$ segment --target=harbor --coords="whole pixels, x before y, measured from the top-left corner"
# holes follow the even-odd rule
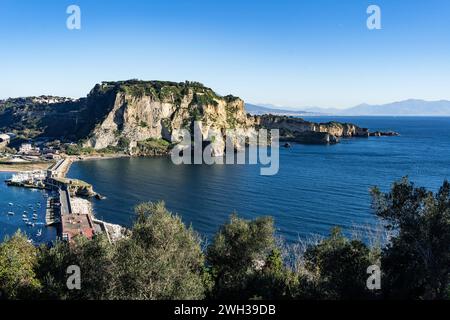
[[[109,241],[115,241],[123,237],[124,230],[122,227],[105,222],[94,218],[94,214],[92,208],[92,204],[89,199],[94,197],[102,198],[94,192],[91,185],[83,181],[67,178],[66,175],[73,160],[70,156],[57,161],[46,170],[39,170],[14,173],[9,179],[5,179],[7,186],[13,188],[22,188],[39,190],[43,192],[43,197],[45,200],[44,222],[39,222],[39,224],[46,228],[54,228],[56,231],[56,238],[63,241],[72,242],[77,236],[81,236],[90,239],[96,234],[105,233]],[[25,226],[35,228],[38,220],[37,209],[31,206],[29,210],[33,212],[32,216],[25,210],[21,216]],[[5,214],[12,216],[19,214],[14,207],[14,203],[9,203],[11,210],[15,209],[15,211],[9,211]],[[36,236],[40,236],[43,230],[37,230]],[[40,209],[43,204],[38,204]]]

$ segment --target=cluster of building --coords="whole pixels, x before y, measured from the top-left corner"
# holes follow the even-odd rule
[[[16,139],[16,135],[12,133],[0,133],[0,151],[4,153],[9,152],[6,156],[12,160],[12,162],[18,162],[22,160],[27,161],[57,160],[61,159],[60,151],[58,147],[49,146],[42,142],[38,143],[34,143],[26,142],[17,147],[17,151],[12,152],[9,150],[5,152],[5,148],[9,146]]]

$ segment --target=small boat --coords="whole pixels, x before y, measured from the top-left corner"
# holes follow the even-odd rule
[[[42,229],[39,229],[36,235],[38,237],[40,237],[42,234]]]
[[[38,217],[34,217],[31,219],[35,220],[38,220]]]
[[[11,216],[15,214],[14,212],[8,212],[8,215],[12,215]]]
[[[30,227],[34,225],[33,224],[32,222],[26,222],[26,225]]]
[[[28,222],[29,220],[29,218],[23,218],[24,223],[25,222]]]
[[[23,218],[27,218],[27,215],[25,214],[22,215]]]
[[[10,202],[9,205],[9,206],[13,206],[14,204]]]

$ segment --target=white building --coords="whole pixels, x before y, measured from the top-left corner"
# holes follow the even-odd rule
[[[0,148],[4,148],[5,147],[9,144],[10,140],[10,136],[6,134],[0,134]]]
[[[28,155],[32,155],[39,154],[40,152],[40,148],[36,147],[34,147],[29,143],[25,143],[20,146],[19,151],[20,154]]]
[[[10,136],[6,134],[0,134],[0,143],[9,143],[10,140]]]
[[[46,177],[45,171],[37,170],[38,171],[22,172],[13,175],[11,179],[11,182],[18,183],[24,183],[35,184],[38,182],[43,181]]]

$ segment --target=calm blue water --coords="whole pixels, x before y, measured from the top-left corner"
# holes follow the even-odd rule
[[[4,182],[5,179],[10,178],[11,173],[4,173],[0,172],[0,242],[7,235],[11,236],[19,229],[28,236],[29,239],[33,239],[37,243],[44,243],[55,239],[56,235],[56,229],[52,228],[45,228],[45,221],[46,199],[44,197],[45,191],[12,187],[8,187]],[[36,210],[39,219],[35,221],[35,227],[27,226],[23,220],[22,216],[25,210],[28,218],[32,221],[33,210]],[[40,229],[42,234],[39,238],[37,234]],[[15,212],[13,216],[7,214],[9,212]]]
[[[339,225],[349,232],[357,226],[375,225],[377,221],[370,208],[369,188],[376,184],[386,191],[393,181],[407,175],[419,185],[437,190],[444,180],[450,178],[450,118],[340,117],[326,118],[310,118],[315,121],[325,121],[334,120],[351,122],[375,130],[394,130],[401,133],[401,137],[361,138],[343,140],[341,144],[330,146],[295,145],[290,149],[280,149],[280,170],[277,176],[259,176],[259,166],[241,165],[208,166],[204,165],[176,166],[168,158],[115,159],[80,162],[73,164],[68,175],[93,183],[97,192],[107,196],[106,200],[93,202],[97,217],[111,222],[131,226],[133,219],[133,207],[140,202],[164,200],[169,209],[181,215],[184,221],[206,236],[211,236],[234,210],[241,216],[248,218],[264,215],[274,216],[279,233],[289,241],[316,234],[327,235],[332,226]],[[6,188],[1,188],[0,199],[4,198],[3,193]],[[17,191],[24,195],[29,190]],[[0,200],[7,203],[12,200]]]
[[[352,122],[372,130],[394,130],[401,133],[400,137],[363,138],[343,140],[341,144],[330,146],[295,145],[290,149],[280,149],[280,170],[277,176],[259,176],[259,167],[250,165],[216,166],[201,165],[175,166],[166,158],[153,159],[149,158],[102,160],[74,163],[70,175],[93,183],[97,191],[107,196],[107,200],[93,202],[98,216],[112,222],[131,226],[133,218],[132,209],[138,202],[164,200],[169,209],[180,214],[185,222],[189,224],[204,235],[211,236],[233,211],[246,218],[267,215],[273,216],[280,234],[290,241],[316,234],[327,235],[332,226],[338,225],[348,231],[358,226],[375,225],[377,221],[370,208],[369,187],[377,185],[386,191],[393,181],[407,175],[418,184],[437,190],[445,178],[450,178],[450,118],[341,117],[325,118],[310,118],[315,121],[335,120]]]

